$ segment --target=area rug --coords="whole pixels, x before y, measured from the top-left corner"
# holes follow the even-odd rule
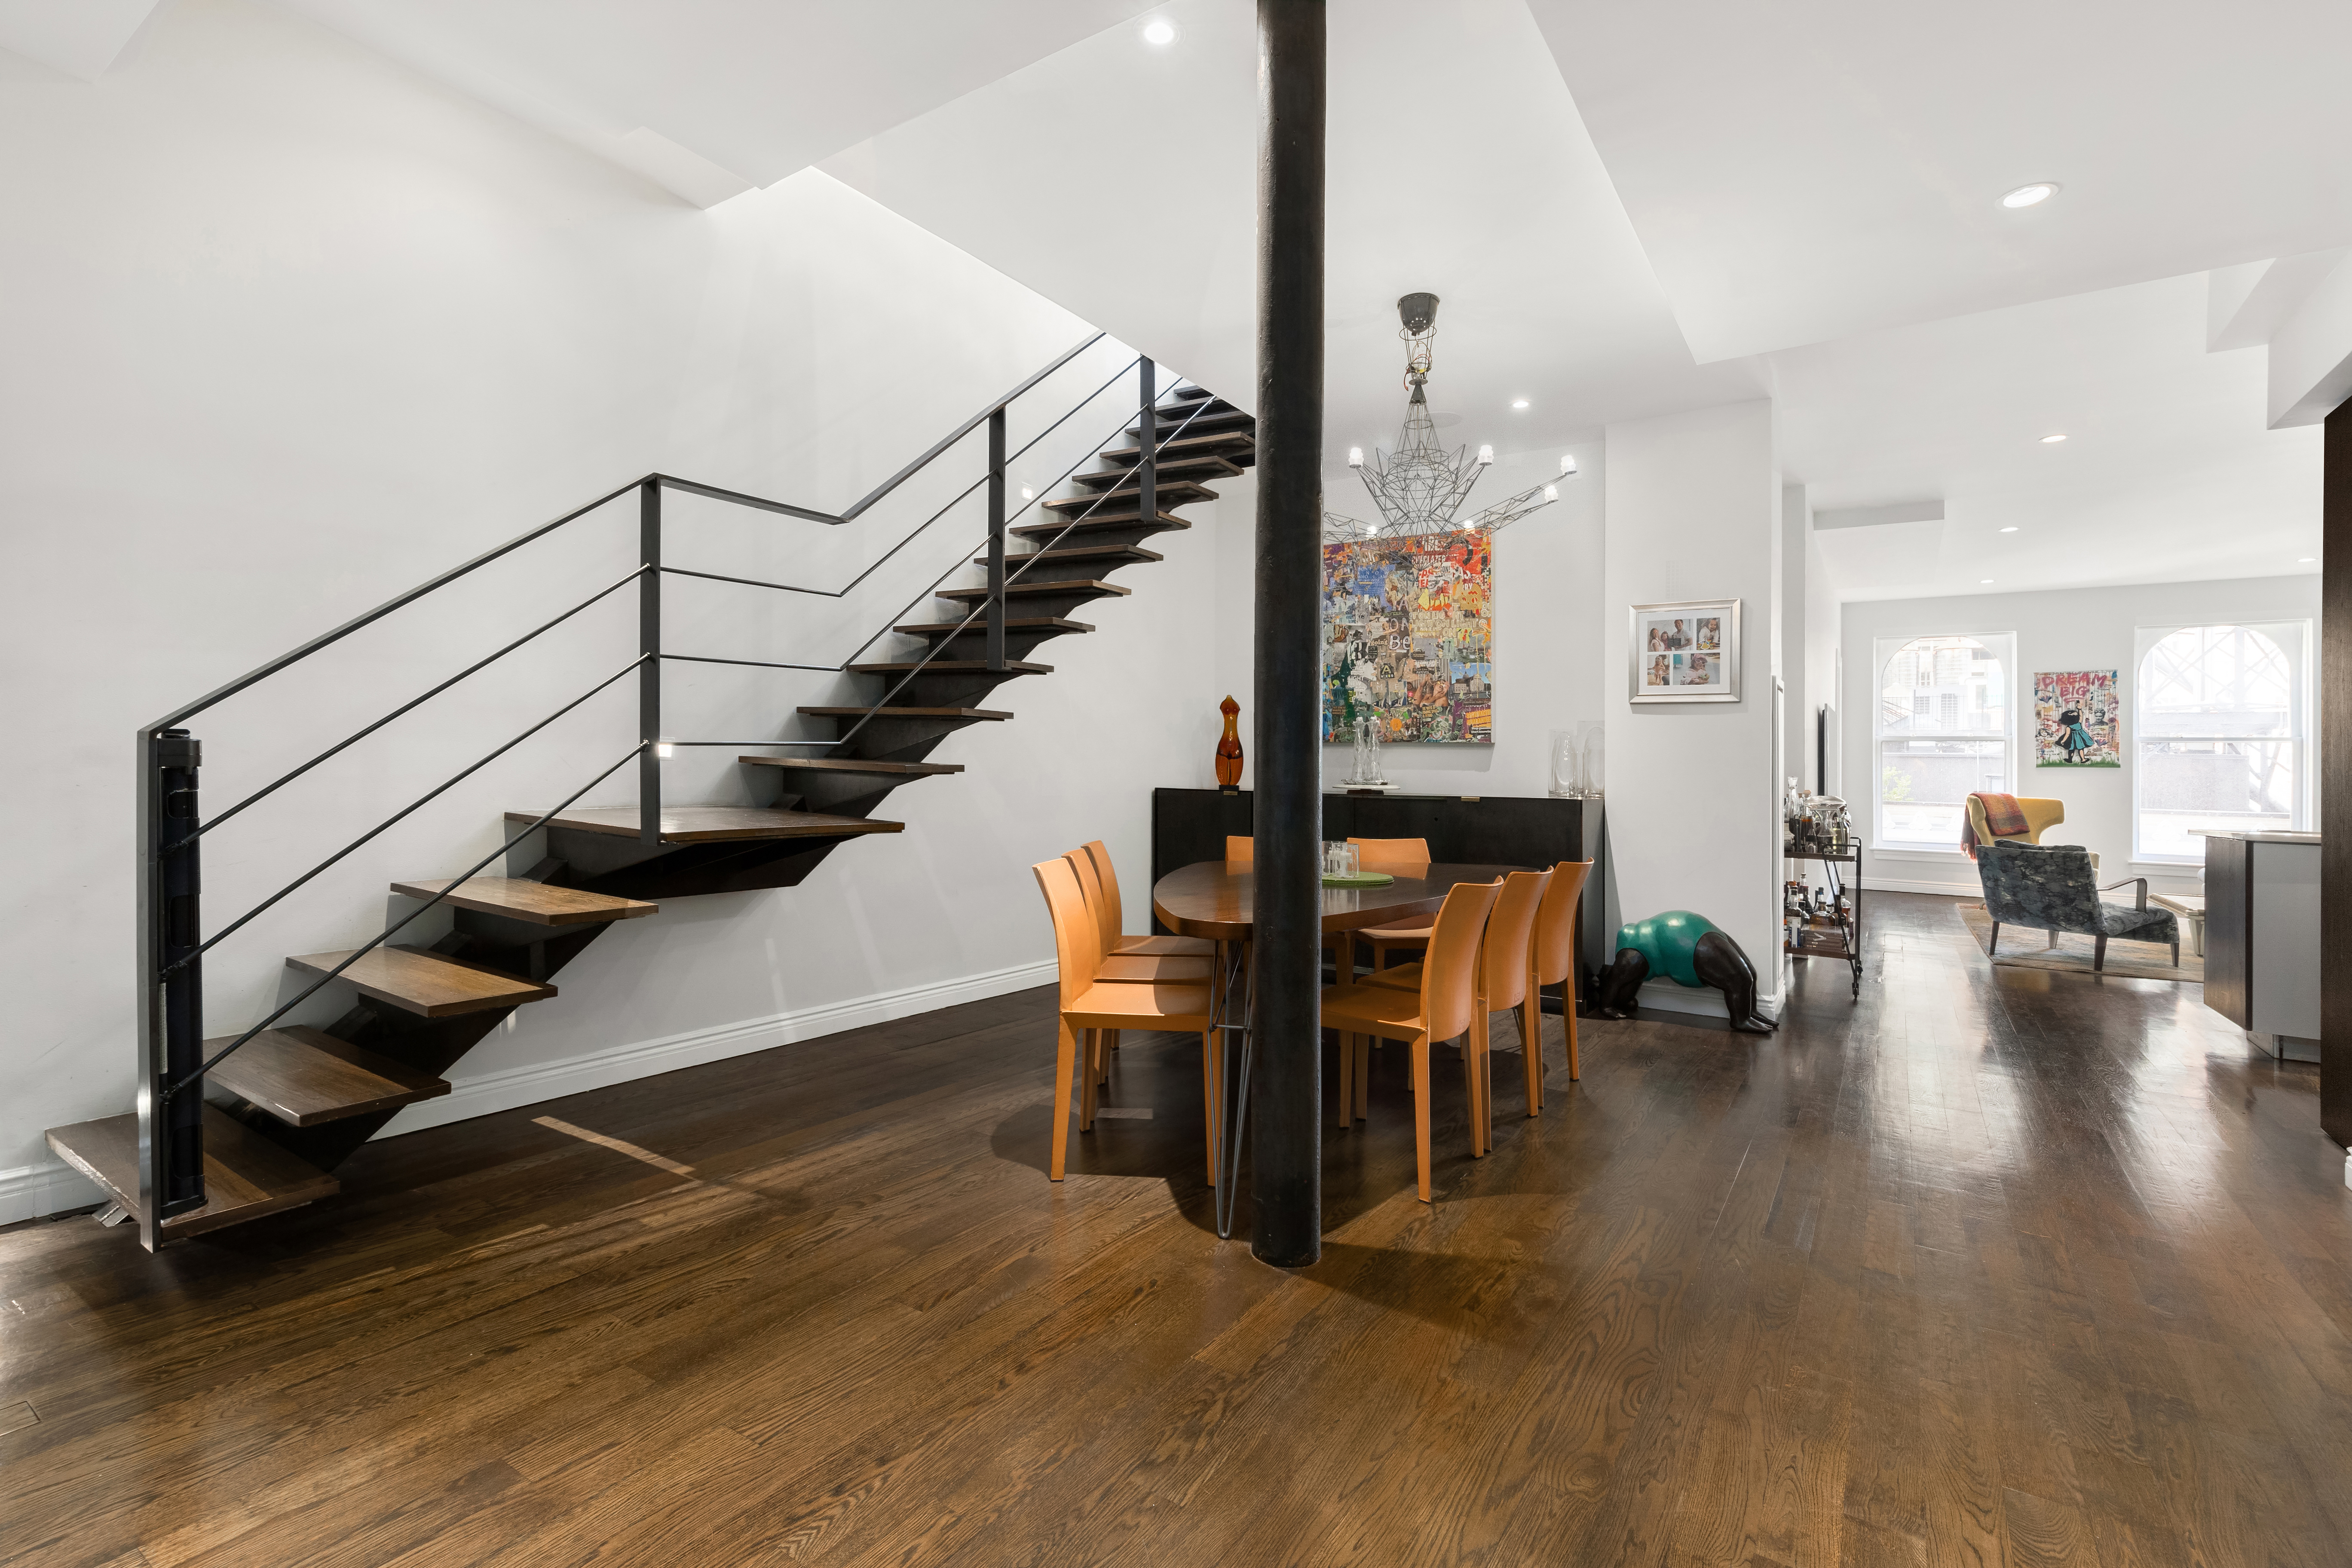
[[[2055,947],[2047,947],[2048,935],[2041,930],[2005,925],[2000,933],[2000,952],[1991,955],[1993,963],[2014,967],[2089,972],[2093,970],[2094,938],[2062,932]],[[2170,944],[2110,938],[2104,973],[2115,976],[2201,983],[2204,978],[2202,959],[2189,951],[2185,940],[2179,967],[2170,963]],[[1992,922],[1981,900],[1962,900],[1957,910],[1981,952],[1989,949]]]

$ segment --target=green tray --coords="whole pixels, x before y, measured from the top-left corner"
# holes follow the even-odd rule
[[[1350,889],[1381,887],[1392,884],[1395,879],[1393,874],[1367,870],[1352,876],[1325,876],[1320,879],[1325,888]]]

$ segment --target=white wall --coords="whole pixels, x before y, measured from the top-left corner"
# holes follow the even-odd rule
[[[2315,634],[2320,607],[2320,579],[2296,576],[1853,603],[1843,606],[1844,698],[1841,704],[1844,747],[1843,789],[1859,831],[1871,835],[1875,788],[1874,647],[1879,639],[1939,634],[2013,633],[2017,668],[2010,672],[2018,711],[2015,793],[2064,800],[2067,821],[2044,836],[2044,842],[2082,844],[2100,856],[2103,882],[2147,872],[2153,890],[2197,891],[2194,871],[2168,866],[2132,867],[2133,708],[2137,691],[2136,628],[2231,621],[2311,620]],[[2038,769],[2030,752],[2032,677],[2038,671],[2117,669],[2125,705],[2121,742],[2126,765],[2115,770]],[[1865,888],[1977,895],[1981,891],[1975,867],[1955,848],[1951,851],[1874,850],[1866,868]]]
[[[1771,611],[1780,585],[1780,479],[1776,470],[1774,407],[1766,400],[1608,426],[1604,585],[1601,608],[1608,719],[1607,799],[1614,879],[1611,923],[1684,908],[1703,914],[1733,937],[1748,955],[1768,997],[1780,994],[1779,820],[1771,671],[1779,633]],[[1742,700],[1730,704],[1634,706],[1628,700],[1624,676],[1631,605],[1731,596],[1742,598]],[[1715,992],[1690,993],[1654,981],[1643,1000],[1698,1010],[1720,1010]]]
[[[11,558],[0,587],[5,729],[21,745],[5,789],[21,846],[0,944],[13,1016],[0,1048],[0,1222],[94,1197],[47,1161],[41,1130],[131,1104],[132,734],[136,726],[497,541],[654,468],[830,509],[843,506],[1087,331],[1072,315],[814,171],[705,213],[308,24],[235,0],[184,0],[160,12],[133,58],[89,85],[16,61],[1,73],[0,311],[0,473]],[[1060,672],[999,690],[1017,721],[964,731],[936,753],[971,771],[908,787],[887,805],[908,831],[845,847],[797,889],[677,900],[610,933],[457,1069],[459,1091],[394,1125],[464,1116],[1049,978],[1051,943],[1028,864],[1098,836],[1142,886],[1151,784],[1207,780],[1207,745],[1177,719],[1210,678],[1197,609],[1214,589],[1215,529],[1167,539],[1168,563],[1130,574],[1134,595],[1088,615],[1102,629],[1041,653]],[[635,563],[632,516],[622,505],[198,721],[214,810]],[[629,658],[627,593],[207,839],[206,910],[217,922]],[[382,928],[390,879],[450,874],[495,846],[503,809],[551,805],[634,742],[626,681],[375,842],[232,939],[207,968],[211,1028],[239,1028],[290,993],[282,956],[354,943]],[[846,606],[672,581],[671,647],[779,659],[836,658],[913,592],[892,574]],[[836,582],[926,510],[934,488],[838,531],[673,500],[673,562]],[[791,708],[840,687],[837,679],[687,668],[672,671],[672,731],[732,740],[793,732]],[[673,764],[671,800],[749,798],[728,749]],[[946,534],[908,556],[927,579],[962,548]],[[587,804],[634,799],[626,768]],[[972,537],[970,507],[939,525]]]

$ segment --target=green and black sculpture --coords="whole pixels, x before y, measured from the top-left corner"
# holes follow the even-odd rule
[[[1602,1018],[1622,1019],[1635,1016],[1637,990],[1654,973],[1686,987],[1714,986],[1723,992],[1732,1029],[1744,1033],[1769,1033],[1777,1025],[1758,1011],[1759,980],[1747,956],[1736,942],[1703,916],[1685,910],[1672,910],[1620,927],[1613,963],[1601,974],[1594,1012]]]

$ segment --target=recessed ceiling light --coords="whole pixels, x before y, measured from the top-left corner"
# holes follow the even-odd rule
[[[1031,487],[1024,486],[1021,489],[1021,498],[1024,500],[1034,499],[1034,491]]]
[[[1994,579],[1981,579],[1979,584],[1989,585],[1994,583]]]
[[[2312,563],[2315,562],[2317,558],[2312,557],[2305,557],[2303,558],[2298,558],[2297,563]]]
[[[1145,26],[1142,35],[1146,41],[1155,46],[1165,46],[1172,42],[1176,36],[1176,30],[1172,24],[1164,19],[1156,18]]]
[[[2003,207],[2012,209],[2030,207],[2042,203],[2057,193],[2061,186],[2051,182],[2038,182],[2018,187],[2005,194],[2000,200]]]
[[[2063,442],[2068,438],[2064,433],[2056,433],[2041,437],[2042,444],[2054,444]]]
[[[2018,528],[2014,525],[2000,528],[1998,531],[2004,533],[2018,531]]]
[[[1512,401],[1511,407],[1516,410],[1526,410],[1529,405],[1529,400],[1522,397]]]

